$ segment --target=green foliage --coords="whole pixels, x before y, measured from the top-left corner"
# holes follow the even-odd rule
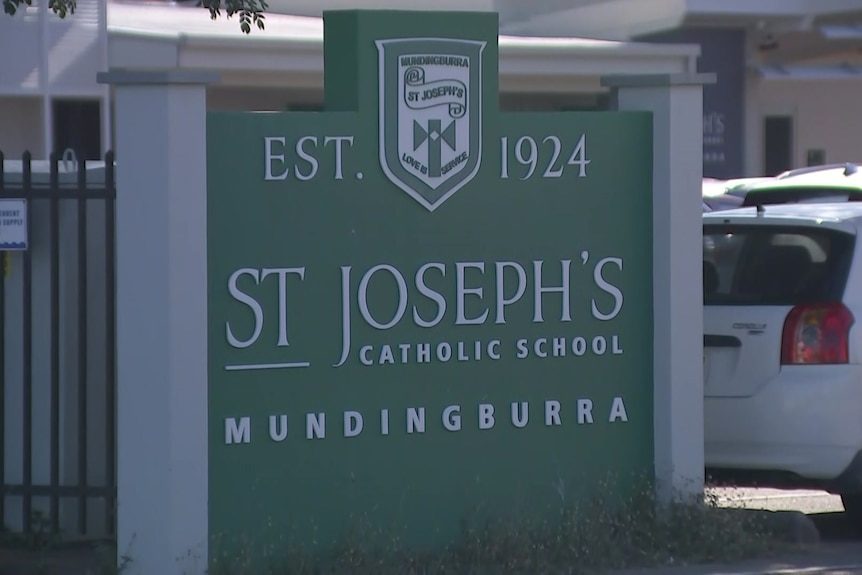
[[[236,14],[239,14],[240,28],[246,34],[250,34],[252,23],[260,30],[264,29],[265,12],[268,8],[267,0],[224,0],[224,9],[229,19]],[[208,9],[213,20],[220,16],[222,8],[222,0],[199,0],[198,5]]]
[[[263,31],[265,27],[265,12],[268,8],[267,0],[198,0],[198,7],[202,6],[209,11],[211,19],[215,20],[224,12],[229,19],[237,14],[242,32],[246,34],[250,33],[253,25]],[[48,0],[49,9],[63,20],[68,15],[74,15],[77,7],[77,0]],[[4,12],[11,16],[15,15],[22,5],[32,6],[32,0],[2,0]]]
[[[0,548],[13,549],[24,549],[38,551],[42,551],[54,548],[58,545],[61,539],[60,534],[53,532],[48,518],[41,510],[33,510],[31,514],[31,530],[27,533],[22,533],[9,530],[4,526],[0,531]]]
[[[48,6],[51,11],[58,15],[61,19],[66,17],[69,14],[74,14],[76,9],[77,4],[76,0],[49,0]],[[3,0],[3,7],[5,13],[11,16],[16,14],[21,5],[32,6],[32,0]]]

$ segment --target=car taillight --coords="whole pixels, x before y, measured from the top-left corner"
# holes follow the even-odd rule
[[[794,307],[789,313],[785,321],[782,336],[781,364],[834,364],[847,363],[849,359],[849,330],[855,321],[853,315],[841,302],[833,303],[802,305]]]

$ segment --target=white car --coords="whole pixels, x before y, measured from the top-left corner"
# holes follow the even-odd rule
[[[829,203],[862,201],[862,172],[856,164],[851,163],[802,168],[788,171],[773,178],[756,180],[744,186],[736,187],[730,194],[743,196],[742,206],[770,205],[792,203]]]
[[[705,454],[708,477],[733,484],[783,488],[813,488],[841,494],[847,512],[862,517],[862,320],[862,271],[862,203],[844,202],[836,204],[783,204],[704,213],[704,388]]]

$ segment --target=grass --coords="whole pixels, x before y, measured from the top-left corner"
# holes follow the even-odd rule
[[[263,549],[249,542],[230,553],[211,544],[213,559],[208,575],[487,575],[493,574],[594,575],[614,570],[736,561],[763,556],[788,547],[764,514],[720,507],[717,497],[709,491],[705,497],[675,496],[658,506],[651,486],[627,491],[624,497],[608,482],[595,488],[595,495],[579,505],[562,505],[549,517],[528,517],[517,511],[505,516],[464,519],[459,537],[445,548],[430,552],[418,552],[403,545],[397,533],[378,529],[362,516],[346,528],[338,544],[325,550],[310,550],[288,545]],[[94,575],[136,575],[133,549],[124,554],[121,567],[116,566],[116,545],[101,550],[104,563],[90,572]],[[182,571],[197,575],[205,562],[192,551],[178,560]]]
[[[625,498],[615,497],[613,489],[599,489],[588,503],[577,506],[563,506],[550,518],[529,520],[522,515],[464,522],[459,539],[440,551],[422,553],[411,551],[400,544],[398,536],[377,531],[361,518],[348,528],[335,548],[325,552],[307,552],[301,549],[277,548],[254,552],[250,546],[233,555],[220,554],[216,548],[210,575],[406,575],[564,574],[571,575],[602,573],[612,570],[698,563],[729,562],[762,556],[781,547],[780,539],[771,530],[763,514],[730,511],[721,508],[713,495],[704,499],[678,496],[657,507],[652,487],[640,489]]]

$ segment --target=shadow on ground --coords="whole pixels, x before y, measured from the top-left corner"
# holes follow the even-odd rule
[[[827,542],[832,541],[839,542],[862,541],[862,523],[851,521],[849,517],[842,511],[837,512],[815,513],[808,514],[819,530],[822,540]]]

